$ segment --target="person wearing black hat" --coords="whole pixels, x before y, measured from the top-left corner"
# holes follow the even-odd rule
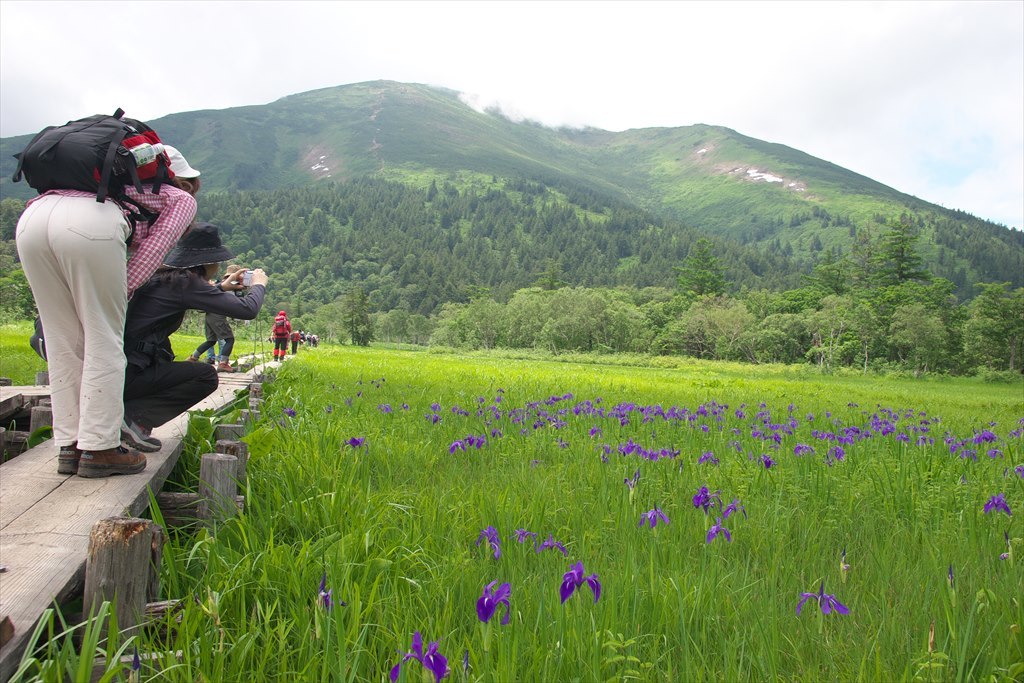
[[[181,325],[187,310],[193,309],[217,313],[243,320],[254,319],[262,308],[268,277],[261,268],[253,271],[251,288],[241,283],[243,271],[234,272],[215,285],[209,283],[219,271],[221,262],[231,259],[233,255],[221,242],[218,228],[213,224],[199,222],[164,259],[164,265],[146,284],[139,288],[128,306],[124,346],[128,364],[125,377],[123,440],[134,448],[152,451],[160,449],[160,442],[151,436],[151,431],[187,410],[214,391],[219,384],[216,368],[205,363],[175,362],[169,338]]]

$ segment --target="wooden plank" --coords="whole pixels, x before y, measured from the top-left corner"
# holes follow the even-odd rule
[[[11,640],[0,648],[0,681],[6,681],[16,669],[33,628],[46,608],[66,601],[79,591],[83,580],[89,533],[96,520],[114,516],[139,516],[149,504],[149,491],[159,492],[177,461],[188,423],[189,415],[185,413],[153,432],[165,445],[159,452],[147,454],[147,468],[141,474],[91,479],[56,474],[57,449],[50,441],[22,454],[0,466],[0,494],[4,502],[0,509],[0,556],[8,570],[0,575],[0,618],[9,616],[15,631]],[[253,376],[267,365],[248,373],[221,374],[221,386],[209,397],[190,410],[216,409],[235,399],[237,391],[247,388]],[[48,387],[29,387],[26,393],[22,387],[2,387],[1,399],[20,393],[35,397],[49,395]]]
[[[31,385],[12,386],[0,387],[0,402],[5,400],[14,395],[21,395],[25,398],[40,397],[49,397],[50,393],[49,386]]]
[[[0,395],[0,420],[5,420],[14,415],[22,410],[26,402],[24,395],[20,393],[13,393],[8,395],[8,390],[13,387],[5,387]]]

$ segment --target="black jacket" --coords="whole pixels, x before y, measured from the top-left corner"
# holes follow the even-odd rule
[[[128,305],[126,320],[124,350],[129,364],[144,368],[157,363],[168,362],[174,359],[168,337],[180,328],[186,311],[192,309],[222,314],[232,318],[245,320],[254,319],[262,308],[266,287],[256,284],[239,297],[232,292],[225,292],[212,285],[197,274],[187,271],[158,272],[136,291]]]

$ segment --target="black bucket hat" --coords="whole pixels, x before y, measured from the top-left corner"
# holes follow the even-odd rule
[[[222,244],[217,226],[204,222],[199,222],[183,237],[179,240],[177,244],[168,254],[163,261],[166,266],[177,268],[188,268],[196,266],[221,262],[234,258],[234,254]]]

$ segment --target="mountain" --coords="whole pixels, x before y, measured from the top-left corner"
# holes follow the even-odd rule
[[[203,171],[204,193],[282,190],[372,178],[426,188],[433,180],[459,184],[474,178],[521,180],[564,191],[569,188],[606,198],[607,203],[631,205],[663,220],[678,222],[696,231],[748,247],[769,256],[788,259],[791,267],[806,273],[827,255],[848,254],[859,232],[879,236],[888,221],[903,215],[920,230],[919,250],[929,271],[954,282],[961,296],[971,296],[974,283],[1010,281],[1014,287],[1024,286],[1024,234],[973,216],[934,205],[787,146],[754,139],[724,127],[705,125],[630,130],[618,133],[594,129],[553,129],[530,122],[514,122],[496,112],[476,112],[453,91],[424,85],[379,81],[341,86],[292,95],[266,105],[178,113],[148,122],[167,140],[185,152],[191,164]],[[27,198],[34,194],[24,183],[12,184],[13,154],[26,144],[31,135],[0,139],[0,197]]]

